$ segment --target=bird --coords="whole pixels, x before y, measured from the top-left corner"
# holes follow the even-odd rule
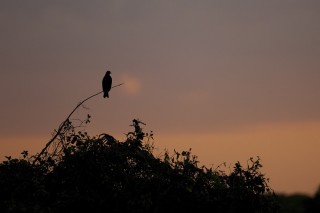
[[[109,92],[111,89],[112,83],[112,79],[110,75],[112,73],[109,71],[107,71],[102,81],[102,86],[104,95],[103,96],[104,98],[107,97],[109,98]]]

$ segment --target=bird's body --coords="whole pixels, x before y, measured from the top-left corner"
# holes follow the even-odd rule
[[[107,97],[109,98],[109,92],[111,89],[112,83],[112,79],[110,75],[112,73],[109,71],[107,71],[103,79],[102,83],[103,93],[104,91],[104,96],[103,96],[104,98]]]

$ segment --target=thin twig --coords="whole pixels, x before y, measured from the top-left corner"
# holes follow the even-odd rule
[[[60,125],[56,133],[53,137],[46,145],[38,155],[34,161],[33,162],[34,165],[36,163],[51,144],[57,137],[61,132],[66,123],[70,120],[69,119],[72,115],[83,103],[92,98],[104,92],[102,91],[90,96],[79,103],[71,112],[67,117]],[[125,83],[120,83],[122,84],[118,84],[112,87],[113,88],[123,85]]]

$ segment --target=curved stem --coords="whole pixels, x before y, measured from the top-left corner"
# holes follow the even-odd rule
[[[67,117],[60,125],[56,133],[37,156],[33,163],[34,164],[36,163],[51,144],[57,137],[61,132],[67,121],[68,123],[69,119],[72,115],[83,103],[92,98],[102,93],[103,93],[103,91],[99,91],[101,92],[95,93],[95,94],[90,96],[79,103],[71,112]],[[120,83],[122,84],[118,84],[112,87],[113,88],[123,85],[125,83]]]

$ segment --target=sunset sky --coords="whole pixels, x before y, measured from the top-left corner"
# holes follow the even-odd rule
[[[320,183],[320,1],[316,0],[160,0],[95,0],[91,1],[77,0],[70,1],[22,0],[9,1],[0,0],[0,120],[0,160],[9,155],[16,156],[24,149],[34,153],[39,152],[49,140],[52,133],[80,101],[101,90],[101,82],[106,70],[111,70],[114,84],[126,83],[111,90],[109,99],[98,96],[85,103],[86,109],[82,108],[75,113],[73,118],[85,118],[87,113],[92,116],[92,123],[86,128],[90,134],[108,133],[122,140],[125,132],[129,132],[132,119],[137,118],[146,123],[145,130],[154,132],[157,151],[162,154],[165,148],[170,151],[192,149],[193,154],[198,156],[201,164],[215,167],[226,161],[226,171],[237,161],[245,163],[251,157],[260,156],[263,166],[262,171],[270,180],[270,186],[277,192],[314,194]]]

